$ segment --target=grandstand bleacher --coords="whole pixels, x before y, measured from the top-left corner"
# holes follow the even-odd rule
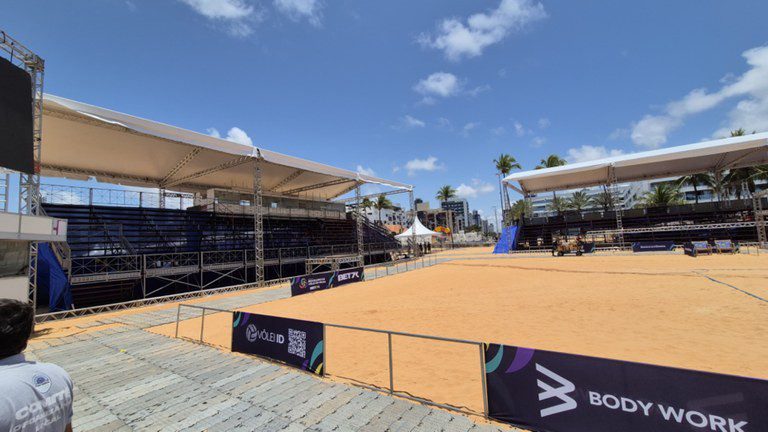
[[[143,297],[144,292],[159,295],[188,291],[196,286],[208,288],[255,280],[247,262],[252,260],[253,246],[253,218],[247,215],[214,213],[206,211],[109,206],[71,205],[48,203],[43,206],[47,215],[68,220],[69,227],[67,243],[71,252],[70,278],[74,303],[79,307],[126,301]],[[306,257],[356,253],[356,227],[353,218],[329,219],[268,216],[264,218],[265,275],[267,280],[302,274]],[[371,223],[364,223],[364,241],[367,263],[380,262],[389,259],[390,253],[399,250],[399,244],[386,230]],[[177,283],[168,283],[169,274],[178,277]],[[142,281],[149,285],[142,293]],[[162,281],[151,280],[156,274]],[[224,267],[229,273],[220,273]]]
[[[624,210],[622,218],[625,242],[658,241],[672,241],[678,244],[691,241],[725,238],[738,242],[753,242],[758,239],[754,226],[740,226],[728,228],[704,229],[689,230],[685,228],[694,225],[725,224],[731,223],[754,222],[751,200],[734,200],[721,203],[716,202],[664,207],[653,207]],[[577,229],[583,234],[594,232],[616,230],[616,215],[611,211],[605,212],[567,212],[559,216],[531,218],[526,218],[519,223],[518,249],[543,247],[551,247],[553,234],[572,232]],[[635,233],[630,232],[634,228],[655,228],[664,227],[664,230]],[[610,239],[603,239],[601,245],[613,245]]]

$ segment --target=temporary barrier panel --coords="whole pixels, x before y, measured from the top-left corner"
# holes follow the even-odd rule
[[[323,376],[324,354],[324,337],[323,324],[318,322],[300,320],[235,311],[233,314],[232,351],[258,355],[282,362]]]
[[[672,241],[652,241],[650,242],[636,242],[632,243],[632,248],[633,252],[637,253],[644,252],[649,252],[672,251],[676,244]]]
[[[539,431],[598,432],[641,432],[692,431],[755,432],[768,430],[768,381],[741,377],[560,353],[493,344],[486,346],[486,372],[489,415],[498,420]]]
[[[364,278],[364,267],[355,267],[341,270],[294,277],[291,281],[291,295],[295,296],[309,293],[314,291],[327,289],[351,283],[362,281]]]

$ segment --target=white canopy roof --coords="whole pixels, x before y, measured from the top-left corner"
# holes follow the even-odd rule
[[[415,218],[414,224],[402,233],[395,236],[398,240],[406,240],[412,236],[415,226],[415,234],[417,237],[434,236],[441,236],[441,234],[437,232],[431,230],[423,226],[423,225],[418,218]]]
[[[374,183],[398,189],[413,189],[410,185],[365,175],[256,147],[237,143],[52,95],[44,94],[42,162],[41,171],[42,175],[83,179],[94,176],[98,181],[136,186],[157,187],[185,191],[199,191],[211,188],[217,188],[250,192],[253,187],[254,167],[250,162],[258,157],[262,158],[262,184],[264,193],[306,198],[329,200],[345,194],[354,188],[357,183]]]
[[[503,179],[505,184],[523,193],[532,193],[581,188],[611,183],[610,168],[614,169],[617,183],[687,175],[696,173],[758,165],[768,163],[768,132],[715,140],[607,158],[557,167],[513,173]],[[519,182],[519,189],[510,183]]]

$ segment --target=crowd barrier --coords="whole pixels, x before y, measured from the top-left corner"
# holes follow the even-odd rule
[[[310,293],[316,291],[328,289],[335,287],[357,282],[364,280],[364,267],[356,267],[326,272],[309,274],[295,277],[291,279],[291,295],[296,296]]]
[[[203,310],[199,340],[204,342],[205,311],[225,312],[232,331],[232,351],[260,356],[321,376],[327,375],[328,364],[355,360],[328,357],[328,329],[338,329],[386,336],[388,383],[383,386],[357,381],[357,385],[459,412],[478,415],[537,431],[629,432],[699,430],[730,432],[752,432],[768,430],[768,381],[744,377],[518,347],[514,346],[386,330],[300,320],[217,309],[194,305],[179,305],[179,315],[182,306]],[[394,336],[420,341],[420,346],[433,341],[478,348],[475,354],[477,369],[470,362],[463,365],[469,369],[465,376],[479,376],[479,380],[468,383],[482,393],[482,411],[436,401],[400,388],[396,383]],[[430,374],[419,378],[428,382],[443,364],[451,365],[455,359],[435,364],[427,358]],[[372,350],[372,336],[367,336],[362,350]]]

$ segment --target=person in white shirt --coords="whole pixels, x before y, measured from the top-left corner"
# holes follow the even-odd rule
[[[26,360],[23,353],[34,328],[34,311],[32,305],[14,300],[0,299],[0,431],[19,432],[71,432],[73,392],[73,384],[68,374],[57,365]]]

